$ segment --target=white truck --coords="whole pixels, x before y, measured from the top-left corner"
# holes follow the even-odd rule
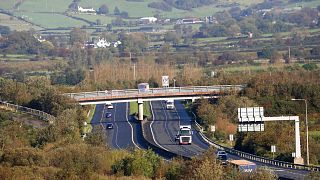
[[[167,100],[166,103],[166,109],[174,109],[174,100]]]
[[[192,135],[193,133],[191,129],[191,125],[180,125],[180,129],[177,135],[176,136],[176,141],[178,141],[180,145],[190,144],[189,145],[192,143]]]

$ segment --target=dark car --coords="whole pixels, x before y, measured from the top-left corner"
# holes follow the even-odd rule
[[[226,152],[224,151],[220,151],[222,150],[219,151],[216,153],[217,157],[222,163],[222,164],[226,164],[228,159],[228,156]]]
[[[106,114],[106,118],[111,118],[112,114],[111,112],[107,112]]]
[[[106,129],[113,129],[113,124],[111,123],[107,123],[106,125]]]

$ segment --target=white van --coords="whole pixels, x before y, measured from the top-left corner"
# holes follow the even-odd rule
[[[174,109],[174,100],[167,100],[166,105],[166,109]]]

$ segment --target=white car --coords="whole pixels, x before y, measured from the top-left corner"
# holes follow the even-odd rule
[[[107,109],[113,109],[114,108],[112,104],[110,103],[111,104],[106,104]]]

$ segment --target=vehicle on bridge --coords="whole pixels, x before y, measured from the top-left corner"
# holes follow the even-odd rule
[[[174,100],[167,100],[166,103],[166,109],[170,110],[168,109],[174,109],[175,105],[174,107]]]
[[[138,84],[138,91],[141,92],[148,92],[149,90],[149,84],[147,83],[142,83]]]
[[[249,173],[250,173],[256,170],[257,166],[254,162],[249,161],[242,159],[238,160],[234,160],[228,161],[230,164],[237,168],[240,172]]]
[[[191,129],[191,125],[182,125],[181,124],[180,129],[177,135],[176,136],[175,140],[180,142],[179,143],[180,145],[189,144],[189,146],[192,142],[192,134],[193,134]]]

